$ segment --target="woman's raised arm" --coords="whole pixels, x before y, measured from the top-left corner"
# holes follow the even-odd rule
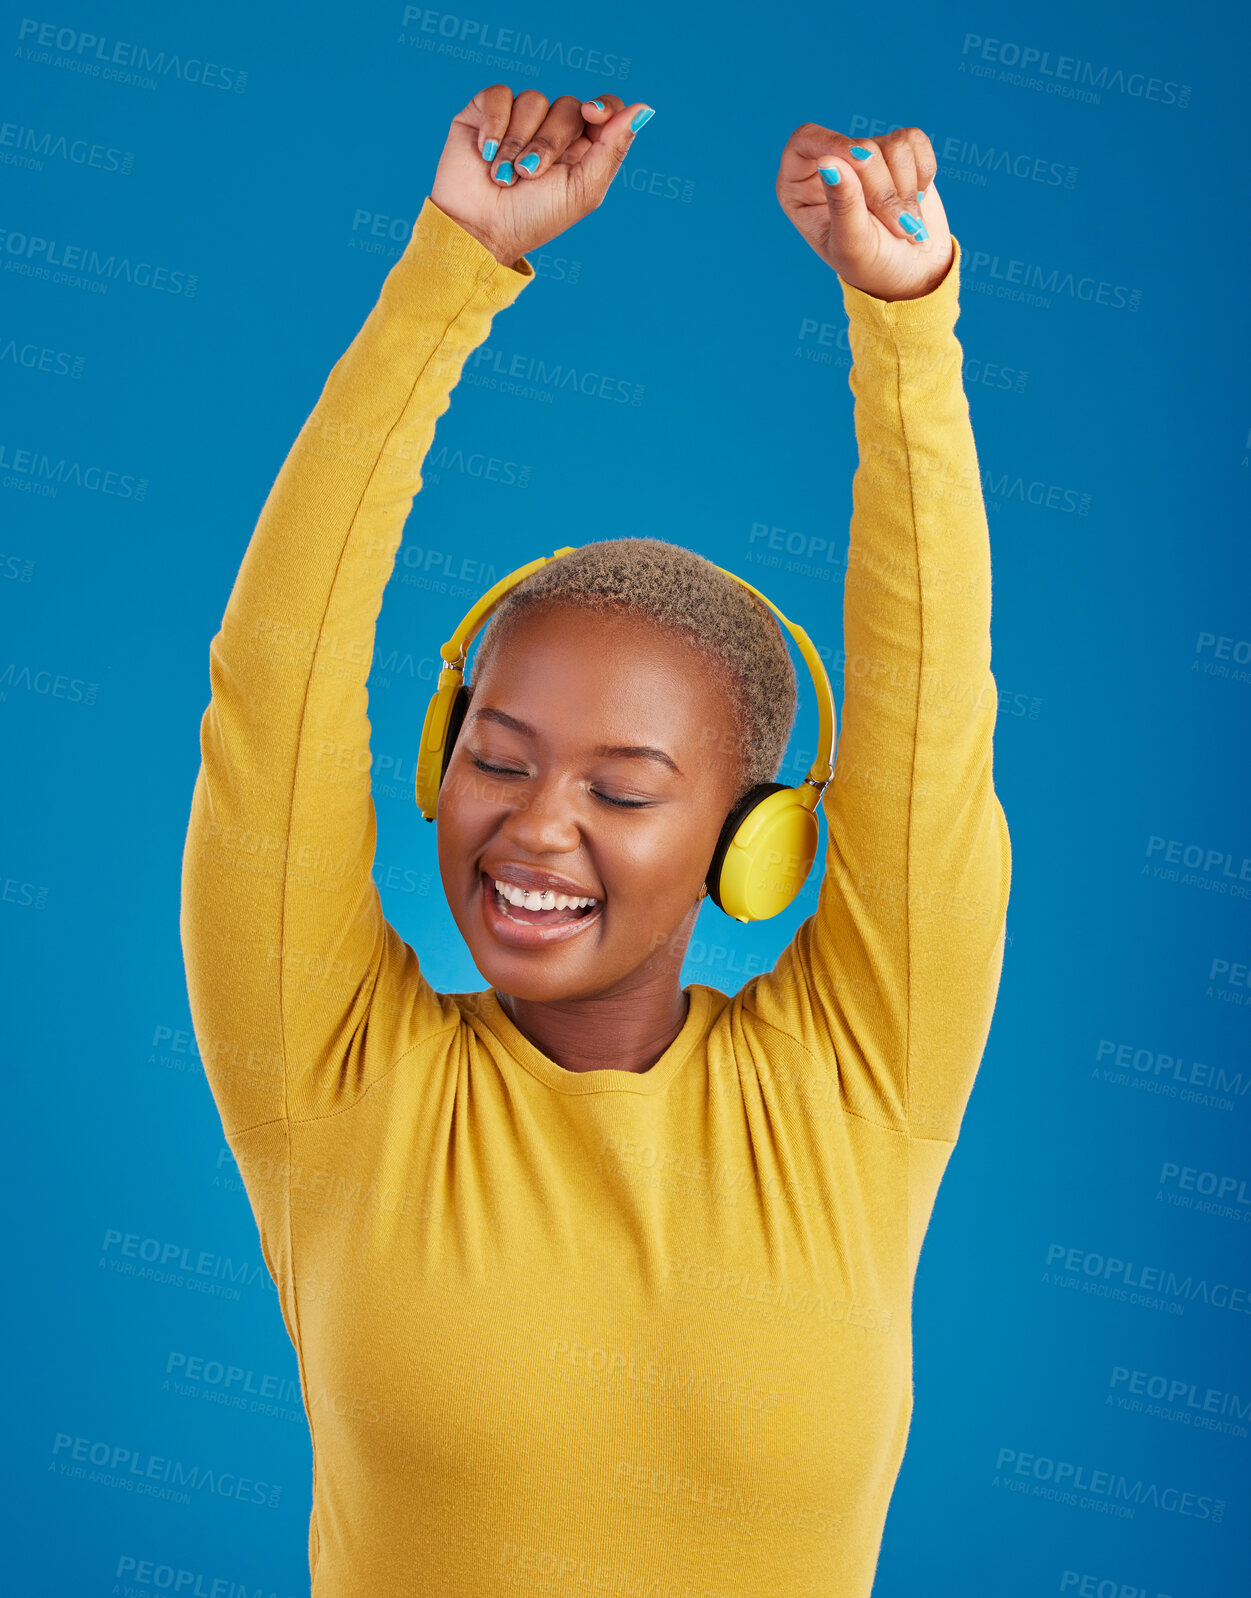
[[[744,1002],[771,1023],[800,1036],[837,1074],[845,1107],[872,1122],[943,1142],[954,1142],[985,1044],[999,983],[1010,876],[1010,840],[991,772],[997,694],[990,668],[991,565],[988,528],[956,337],[960,257],[932,182],[935,167],[928,139],[916,128],[850,148],[841,136],[808,125],[792,136],[778,192],[804,236],[840,273],[848,316],[857,454],[844,606],[845,695],[834,777],[823,798],[829,840],[818,904],[772,971],[744,989]],[[841,180],[824,195],[795,190],[831,151]],[[929,225],[918,245],[914,217]]]
[[[327,1114],[359,1095],[400,1057],[413,1038],[459,1021],[455,1007],[432,992],[412,951],[385,920],[372,877],[377,820],[371,796],[367,684],[381,603],[434,432],[468,356],[535,274],[526,256],[599,204],[647,110],[608,96],[596,107],[496,85],[479,93],[452,121],[432,189],[367,321],[335,367],[267,497],[210,652],[211,701],[201,723],[202,764],[195,786],[183,865],[181,928],[192,1016],[205,1068],[228,1136],[268,1122]]]
[[[529,264],[507,268],[427,199],[368,319],[334,369],[268,495],[210,651],[211,701],[201,721],[202,764],[195,786],[183,867],[182,936],[192,1014],[204,1065],[228,1134],[267,1121],[330,1110],[341,1068],[355,1092],[363,1062],[348,1058],[365,1016],[370,1014],[370,1068],[395,1059],[404,1026],[431,1029],[444,1019],[412,953],[384,919],[372,873],[377,823],[371,796],[367,683],[379,610],[434,432],[467,356],[487,335],[493,313],[510,304],[534,276]]]

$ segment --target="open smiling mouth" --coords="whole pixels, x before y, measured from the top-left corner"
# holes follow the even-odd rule
[[[545,895],[542,902],[546,907],[533,908],[511,902],[499,890],[494,879],[480,871],[480,889],[486,926],[499,940],[513,947],[533,948],[566,941],[578,935],[603,917],[604,901],[596,899],[589,904],[575,903],[556,906],[554,893]],[[512,890],[513,897],[517,897],[520,890]]]

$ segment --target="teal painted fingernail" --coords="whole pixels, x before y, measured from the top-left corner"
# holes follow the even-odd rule
[[[927,241],[929,237],[928,231],[922,224],[918,229],[915,235],[916,240],[918,243]]]
[[[631,121],[631,131],[636,133],[654,114],[654,108],[644,106]]]
[[[489,162],[493,160],[498,149],[498,141],[489,138],[486,142],[483,148],[483,158]]]
[[[823,167],[819,166],[818,171],[822,179],[827,186],[833,186],[837,184],[841,181],[841,175],[836,167]]]
[[[588,103],[595,108],[601,111],[605,109],[603,99],[596,99]]]
[[[540,157],[538,153],[534,152],[530,152],[518,161],[517,165],[521,167],[531,174],[536,170],[540,162]]]
[[[854,157],[860,160],[866,160],[870,158],[873,152],[871,150],[858,146],[852,146],[849,153]]]
[[[922,224],[906,212],[900,212],[899,223],[908,234],[915,235],[923,230]]]
[[[504,161],[498,168],[496,174],[497,181],[505,185],[511,185],[514,180],[513,164],[509,161]]]
[[[925,190],[919,189],[917,192],[918,201],[924,198]]]

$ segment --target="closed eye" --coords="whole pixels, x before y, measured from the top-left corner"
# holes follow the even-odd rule
[[[527,774],[525,773],[489,764],[473,755],[472,759],[475,766],[482,771],[505,776],[521,777]]]
[[[523,778],[528,774],[524,772],[492,765],[475,756],[471,756],[473,764],[482,771],[503,777]],[[635,801],[616,798],[592,789],[591,791],[597,798],[618,808],[644,808],[650,805],[651,801]]]

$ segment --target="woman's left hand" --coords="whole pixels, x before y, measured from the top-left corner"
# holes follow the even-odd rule
[[[781,158],[776,190],[781,207],[807,242],[847,282],[880,300],[916,299],[932,291],[946,276],[954,255],[943,205],[932,182],[938,166],[929,137],[917,127],[898,129],[878,139],[853,139],[814,123],[804,123],[791,134]],[[822,169],[838,178],[833,184],[821,176]]]

